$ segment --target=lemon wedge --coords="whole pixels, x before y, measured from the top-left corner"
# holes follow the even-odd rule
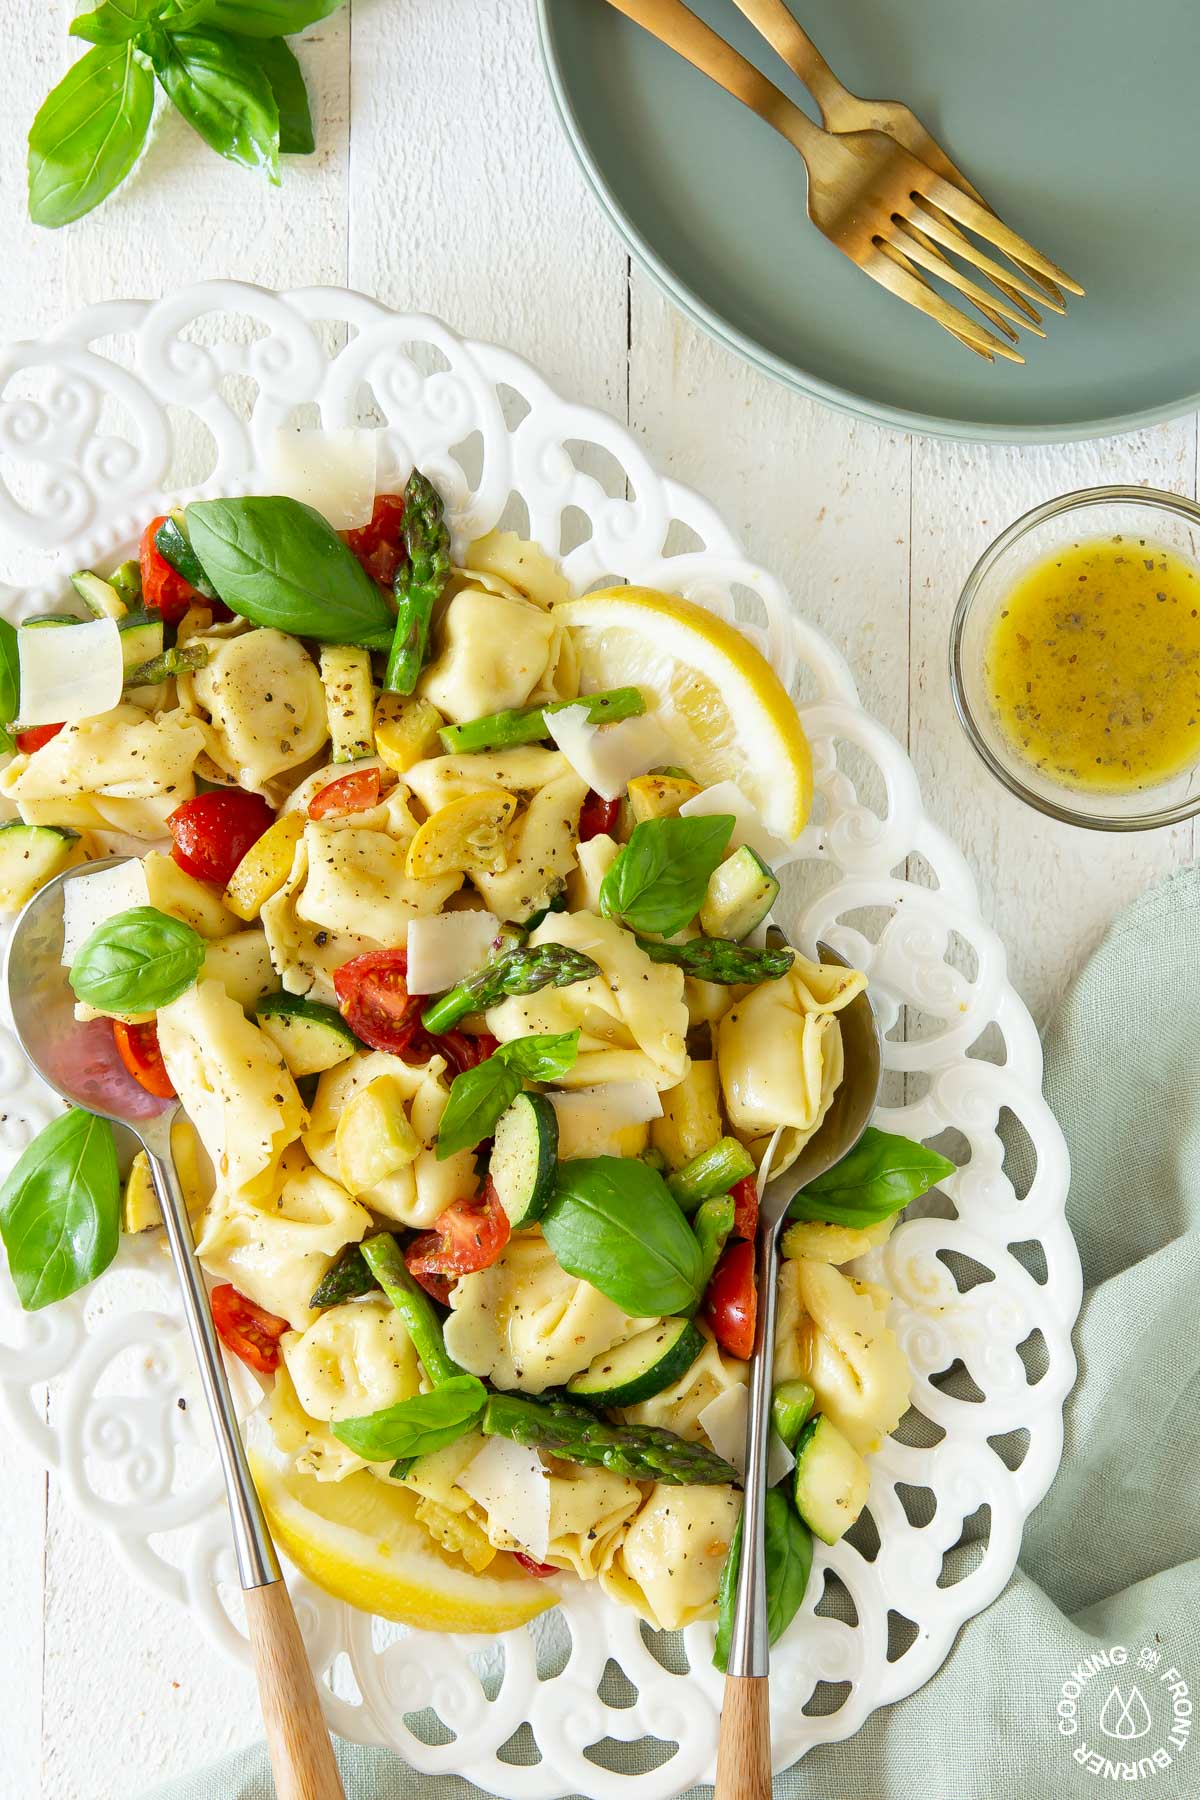
[[[775,837],[794,839],[805,825],[812,804],[812,767],[810,749],[788,692],[764,657],[740,632],[697,604],[646,588],[620,586],[554,605],[555,620],[571,626],[580,657],[583,692],[634,685],[653,698],[688,774],[706,787],[727,779],[736,783]]]
[[[251,1446],[250,1465],[275,1542],[302,1573],[327,1592],[359,1608],[416,1628],[438,1631],[496,1634],[520,1626],[556,1603],[558,1596],[543,1580],[526,1575],[512,1558],[501,1553],[484,1573],[474,1573],[460,1556],[442,1551],[415,1516],[420,1497],[405,1487],[385,1483],[364,1470],[337,1482],[321,1482],[288,1466],[287,1461]]]

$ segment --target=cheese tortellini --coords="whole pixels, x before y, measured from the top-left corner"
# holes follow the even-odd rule
[[[466,587],[454,594],[435,629],[435,654],[421,677],[418,691],[454,723],[525,704],[545,677],[556,629],[550,613],[522,598]]]
[[[884,1289],[855,1283],[832,1264],[802,1260],[785,1260],[780,1274],[777,1373],[779,1378],[800,1377],[811,1384],[819,1407],[861,1453],[875,1450],[908,1409],[912,1373],[896,1338],[885,1322],[888,1295]]]
[[[180,703],[201,717],[205,750],[214,765],[245,788],[262,793],[272,777],[298,770],[321,749],[329,734],[324,692],[316,665],[298,639],[275,629],[254,629],[229,637],[210,631],[199,632],[190,640],[207,648],[210,657],[205,667],[179,680]]]
[[[16,755],[0,775],[0,793],[15,802],[24,823],[69,826],[83,831],[108,830],[152,840],[166,836],[166,816],[195,794],[194,767],[204,747],[204,734],[196,721],[179,709],[152,717],[140,708],[125,701],[106,714],[70,723],[31,756]]]
[[[740,1496],[729,1486],[680,1486],[658,1483],[627,1531],[611,1566],[600,1578],[603,1590],[632,1607],[654,1627],[671,1631],[712,1615],[720,1577],[740,1511]]]

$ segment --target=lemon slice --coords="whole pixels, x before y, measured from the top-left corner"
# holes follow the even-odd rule
[[[440,1550],[414,1515],[420,1497],[407,1488],[385,1484],[364,1470],[337,1482],[321,1482],[288,1466],[286,1461],[250,1447],[250,1466],[276,1543],[305,1575],[327,1592],[358,1607],[412,1627],[439,1631],[495,1634],[518,1627],[555,1604],[558,1596],[544,1581],[527,1576],[508,1555],[499,1555],[485,1573],[474,1573],[460,1557]]]
[[[804,828],[812,803],[812,767],[809,746],[789,694],[765,659],[739,631],[696,604],[648,588],[626,587],[601,591],[555,605],[554,617],[572,628],[581,659],[581,687],[584,692],[633,685],[654,698],[666,729],[679,748],[679,760],[694,779],[707,787],[726,779],[736,783],[774,836],[792,840]]]

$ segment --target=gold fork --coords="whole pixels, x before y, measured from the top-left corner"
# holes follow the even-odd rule
[[[952,304],[926,282],[919,268],[931,257],[913,230],[945,250],[953,251],[990,278],[1000,277],[1029,301],[1046,301],[1046,293],[1019,270],[1006,270],[958,228],[965,227],[1045,281],[1082,293],[1074,281],[981,204],[881,131],[869,130],[835,136],[814,124],[789,98],[679,0],[607,0],[614,8],[640,25],[720,85],[781,134],[799,152],[808,172],[807,211],[817,228],[871,278],[930,317],[989,361],[997,355],[1018,363],[1025,359],[993,332]],[[1008,300],[986,291],[949,261],[935,271],[974,305],[995,310],[1015,326],[1029,323]]]

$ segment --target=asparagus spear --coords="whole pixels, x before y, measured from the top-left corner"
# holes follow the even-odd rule
[[[109,585],[115,589],[128,608],[133,609],[141,603],[142,595],[142,586],[140,566],[136,560],[127,560],[118,566],[107,578]]]
[[[168,649],[129,670],[124,677],[124,688],[155,685],[167,679],[194,672],[206,666],[209,660],[210,653],[206,645],[190,645],[185,647]]]
[[[439,736],[447,754],[469,753],[510,748],[542,741],[547,738],[546,716],[570,706],[587,705],[589,723],[598,725],[641,715],[645,712],[645,699],[637,688],[625,687],[600,692],[573,700],[552,702],[545,705],[506,710],[459,724],[441,728]]]
[[[732,1231],[736,1206],[731,1194],[708,1198],[700,1204],[692,1221],[692,1227],[701,1249],[703,1271],[694,1311],[698,1310],[723,1248]]]
[[[404,493],[404,532],[408,559],[398,567],[393,587],[398,609],[393,641],[384,680],[384,691],[412,694],[427,652],[431,616],[450,571],[450,539],[440,495],[424,475],[414,469]]]
[[[599,966],[587,955],[560,944],[548,944],[536,947],[521,946],[506,953],[469,975],[423,1011],[421,1022],[426,1031],[437,1034],[449,1030],[468,1014],[485,1010],[509,995],[529,995],[550,986],[561,988],[600,974]]]
[[[450,1358],[445,1348],[441,1325],[431,1300],[409,1272],[395,1238],[386,1232],[363,1241],[361,1248],[364,1259],[388,1298],[401,1316],[413,1345],[431,1383],[435,1387],[465,1372]]]
[[[682,968],[687,976],[719,984],[732,985],[778,979],[787,973],[793,962],[792,950],[755,949],[726,938],[698,938],[682,943],[666,943],[637,936],[638,946],[655,962],[676,964]]]
[[[664,1429],[627,1424],[609,1425],[584,1409],[559,1401],[535,1400],[516,1393],[489,1395],[482,1422],[484,1433],[501,1436],[584,1466],[601,1467],[636,1480],[662,1481],[673,1484],[713,1485],[737,1483],[737,1471],[705,1445],[689,1442]]]
[[[359,1244],[346,1244],[329,1268],[311,1297],[309,1304],[311,1308],[329,1308],[379,1289],[379,1283],[366,1261]]]
[[[705,1200],[725,1194],[740,1180],[754,1174],[754,1163],[748,1151],[734,1138],[724,1137],[666,1178],[668,1189],[684,1212],[691,1213]]]

